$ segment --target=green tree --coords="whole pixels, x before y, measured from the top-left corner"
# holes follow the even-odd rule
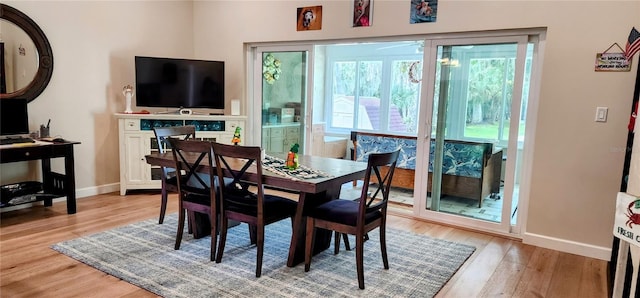
[[[393,63],[393,68],[392,73],[393,75],[391,87],[391,104],[397,107],[404,122],[409,130],[412,131],[415,129],[416,117],[416,113],[418,98],[417,99],[420,84],[414,83],[409,80],[409,68],[414,61],[397,61]],[[418,74],[422,71],[419,62],[413,71]]]
[[[503,109],[503,100],[506,96],[508,104],[510,102],[514,71],[513,64],[513,59],[498,58],[500,59],[471,59],[470,63],[468,95],[467,118],[467,123],[493,123],[500,118],[500,114]]]

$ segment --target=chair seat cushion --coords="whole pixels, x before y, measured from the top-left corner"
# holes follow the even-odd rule
[[[168,177],[164,180],[165,184],[163,185],[165,188],[169,188],[171,190],[177,191],[177,184],[178,184],[176,175],[172,177]]]
[[[264,194],[264,217],[267,222],[271,221],[273,219],[280,219],[292,216],[295,214],[297,206],[297,202],[279,196]],[[232,193],[227,192],[224,194],[225,206],[227,210],[245,214],[252,216],[257,216],[257,195],[250,192],[244,192],[244,195],[239,195],[236,191],[230,192]]]
[[[182,199],[186,201],[202,204],[207,205],[211,204],[210,203],[210,194],[208,189],[196,188],[197,187],[184,186],[184,187],[183,191],[187,191],[189,193]]]
[[[190,180],[186,185],[183,186],[183,190],[190,193],[183,199],[187,201],[206,205],[210,205],[210,190],[207,188],[203,188],[200,183],[193,183],[192,184]],[[224,177],[225,185],[230,185],[234,180],[225,178]],[[213,182],[217,188],[218,182],[217,176]],[[208,175],[203,177],[206,178],[205,183],[209,184]],[[177,180],[176,177],[171,178],[172,179]],[[218,193],[218,189],[216,189],[216,194]]]
[[[308,216],[310,216],[319,219],[335,222],[347,225],[354,226],[357,224],[359,202],[350,200],[339,200],[333,200],[326,203],[322,204],[308,212]],[[381,217],[381,212],[377,210],[366,214],[365,215],[365,224],[373,221]]]

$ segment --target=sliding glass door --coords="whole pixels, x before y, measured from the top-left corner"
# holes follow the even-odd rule
[[[255,62],[256,68],[254,72],[254,95],[257,104],[253,106],[254,113],[260,121],[255,121],[261,136],[260,145],[267,153],[277,156],[284,156],[294,144],[298,144],[300,153],[306,153],[308,145],[309,127],[308,107],[311,103],[310,96],[309,71],[310,47],[299,46],[295,47],[282,47],[259,47],[255,49]]]
[[[284,152],[291,143],[285,141],[295,135],[305,154],[326,154],[330,144],[340,150],[331,153],[334,158],[355,158],[352,131],[402,140],[403,158],[391,192],[391,209],[431,220],[513,235],[519,233],[518,214],[526,215],[527,174],[530,170],[529,148],[535,127],[528,119],[535,119],[535,78],[541,32],[536,30],[502,32],[398,37],[388,40],[350,40],[294,45],[250,45],[247,58],[251,61],[249,82],[250,106],[249,123],[259,139],[254,141],[272,153]],[[342,193],[352,192],[357,198],[362,181],[342,186]],[[299,129],[299,134],[280,131],[284,126]]]
[[[430,62],[423,75],[430,81],[423,83],[427,89],[421,114],[426,116],[424,125],[419,132],[419,154],[418,164],[422,165],[419,176],[421,188],[417,213],[423,216],[452,222],[484,227],[489,230],[508,233],[516,222],[519,187],[525,137],[526,110],[534,45],[529,43],[527,36],[487,38],[446,39],[427,41],[428,49],[424,59]]]

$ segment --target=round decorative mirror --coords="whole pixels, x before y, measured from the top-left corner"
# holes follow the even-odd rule
[[[0,3],[0,98],[24,98],[29,102],[41,94],[50,81],[53,70],[53,56],[51,47],[48,40],[38,25],[29,17],[15,8]]]

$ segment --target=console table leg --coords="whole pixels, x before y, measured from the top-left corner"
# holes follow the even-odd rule
[[[49,158],[45,158],[41,159],[42,176],[43,189],[44,193],[51,193],[54,189],[54,185],[53,178],[51,170],[51,162]]]
[[[69,146],[65,154],[65,189],[66,193],[67,209],[68,214],[76,214],[76,198],[75,181],[74,162],[74,158],[73,147]]]
[[[43,180],[43,189],[44,193],[51,193],[54,189],[54,179],[51,170],[51,163],[50,159],[46,158],[41,160],[42,173],[43,177],[42,182]],[[47,198],[45,199],[44,200],[44,206],[48,207],[52,206],[52,200],[51,198]]]

